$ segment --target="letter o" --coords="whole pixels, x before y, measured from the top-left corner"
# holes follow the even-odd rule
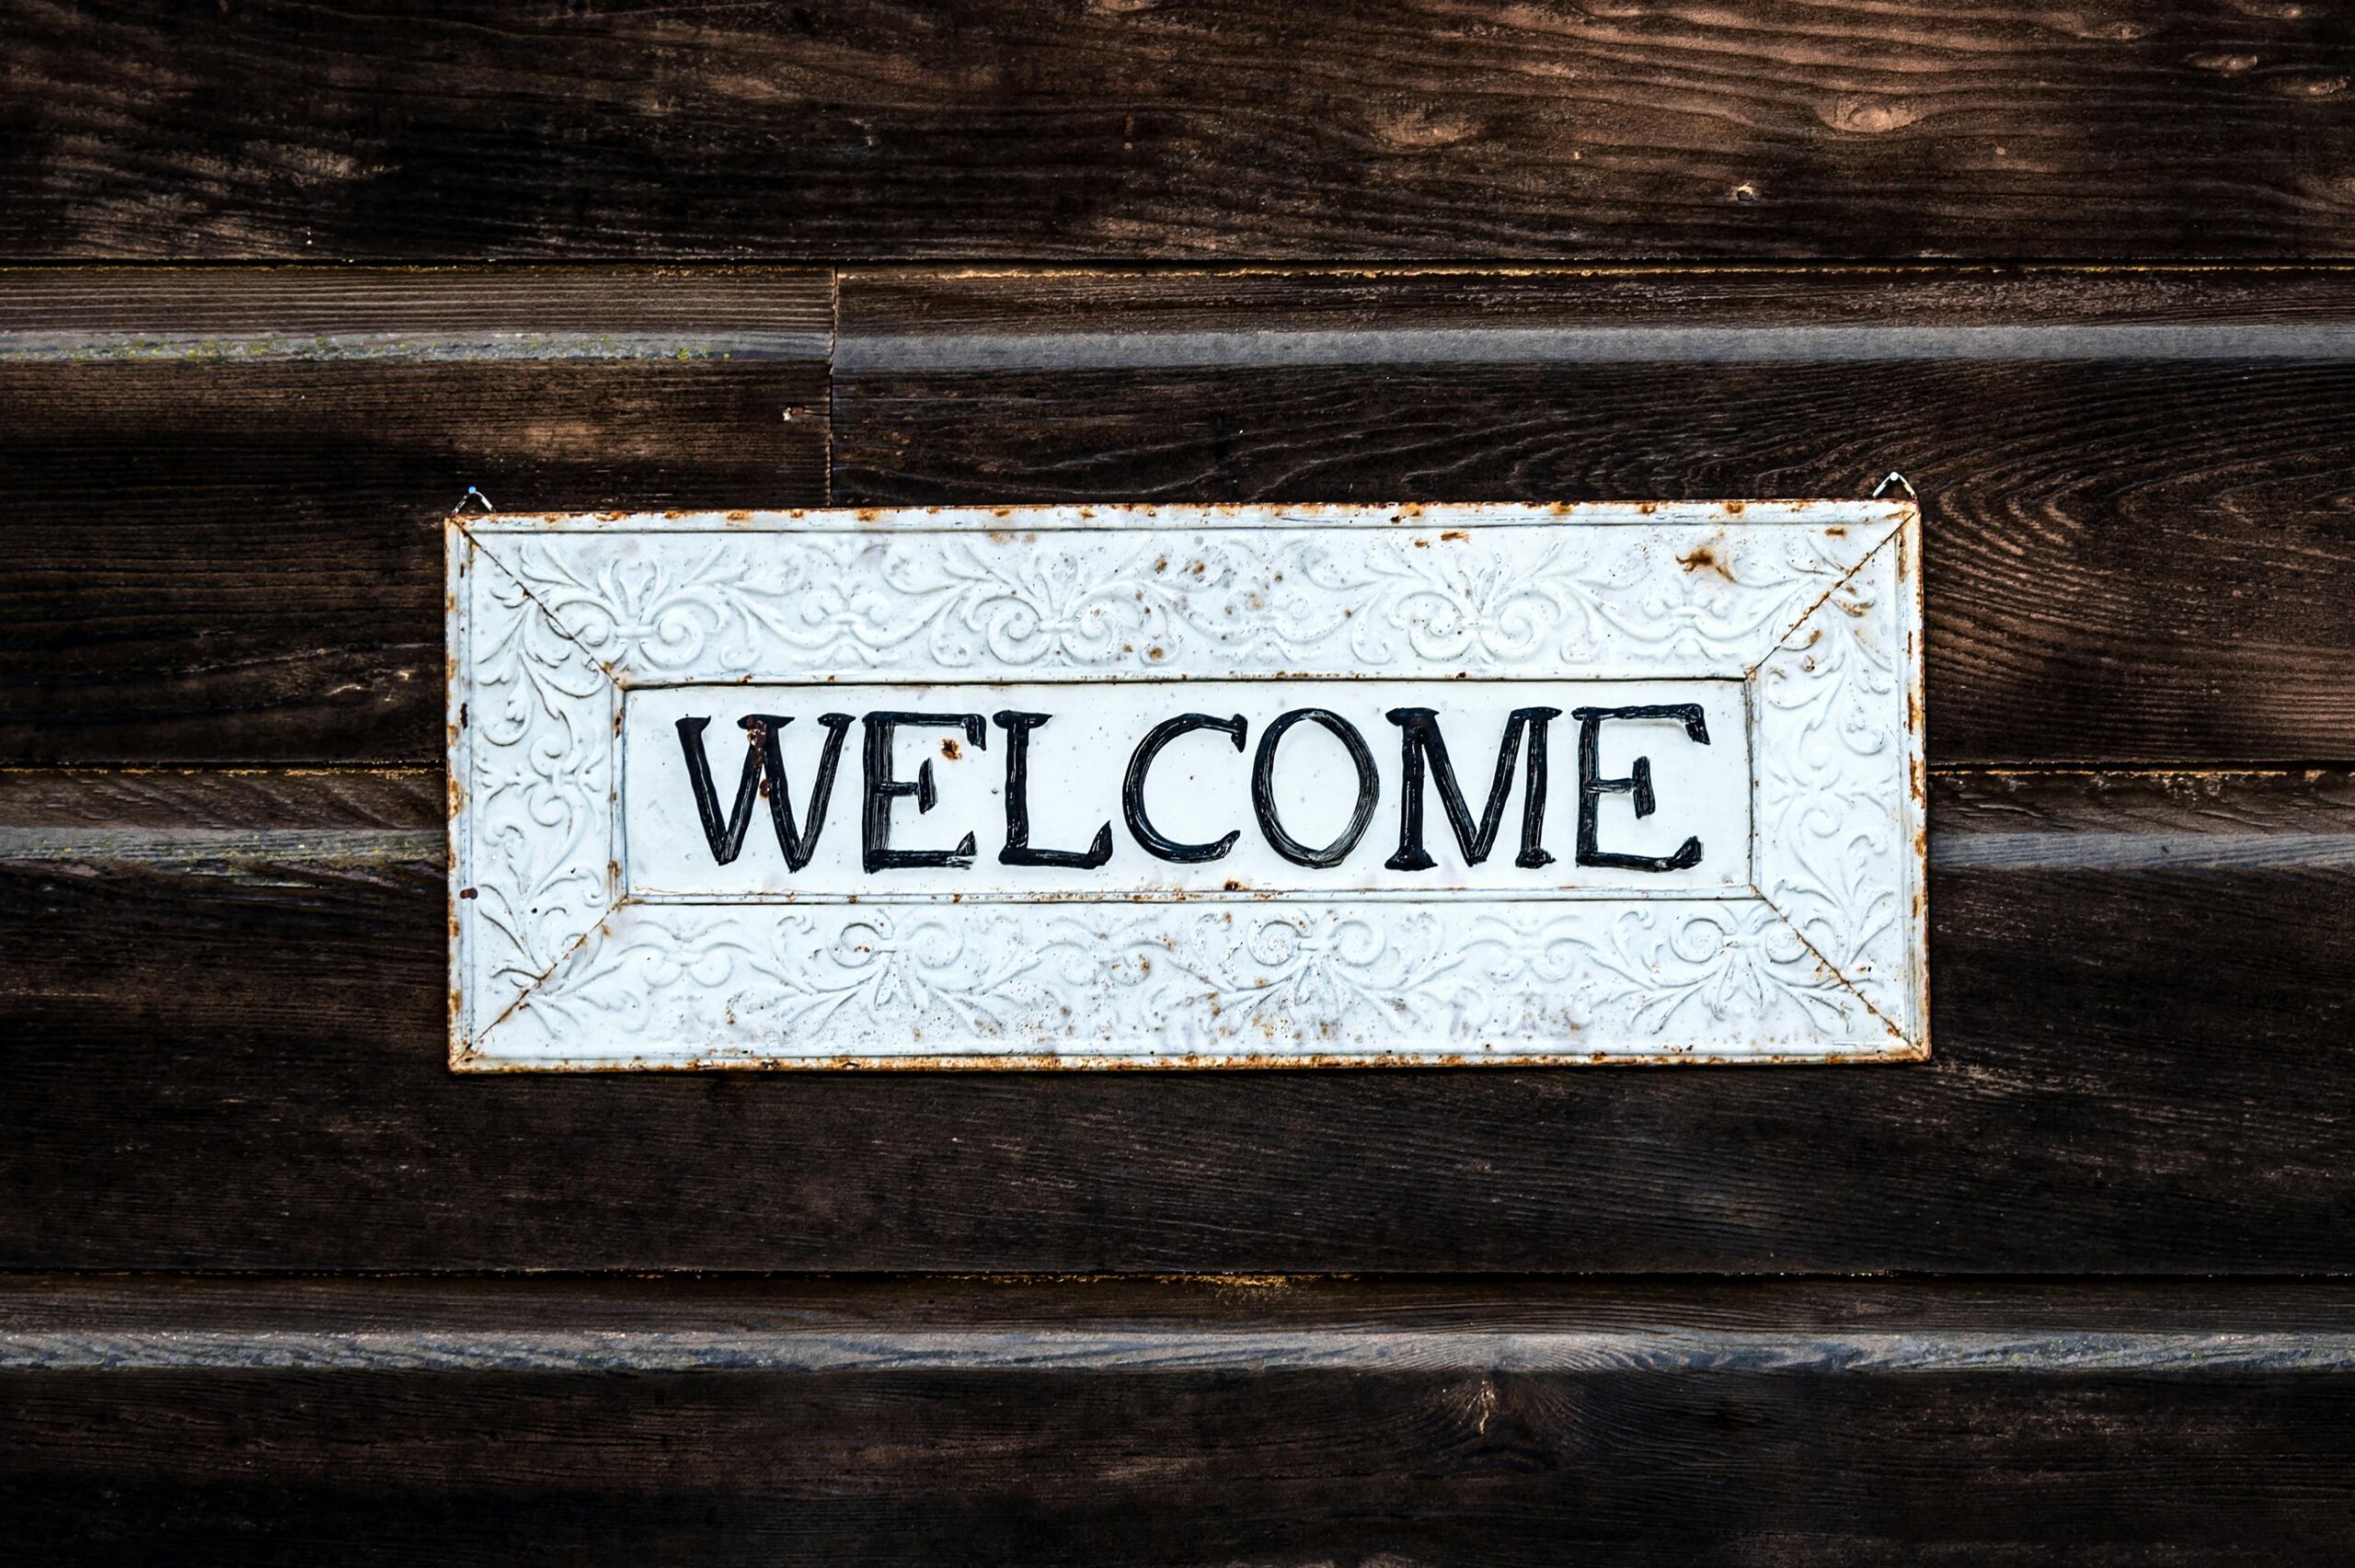
[[[1308,867],[1329,867],[1338,864],[1356,847],[1371,823],[1376,807],[1379,784],[1373,758],[1361,734],[1348,721],[1333,712],[1319,708],[1302,708],[1283,713],[1266,728],[1256,752],[1252,778],[1252,800],[1258,825],[1269,846],[1290,863]],[[1304,720],[1317,723],[1333,734],[1346,747],[1357,773],[1357,796],[1352,818],[1338,838],[1321,850],[1303,846],[1285,830],[1277,817],[1271,792],[1277,748],[1285,733]]]

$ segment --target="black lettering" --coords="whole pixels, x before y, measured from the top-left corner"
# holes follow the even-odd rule
[[[960,729],[972,746],[985,750],[987,730],[980,714],[935,715],[901,711],[870,712],[864,719],[863,864],[867,873],[887,869],[971,866],[977,852],[974,835],[967,831],[954,850],[900,851],[890,848],[891,806],[895,798],[914,795],[920,815],[932,809],[937,799],[930,758],[921,762],[914,781],[900,781],[891,775],[890,748],[896,730],[902,726]]]
[[[1147,775],[1162,749],[1181,736],[1203,728],[1228,733],[1237,752],[1244,749],[1248,726],[1241,715],[1224,720],[1193,712],[1163,721],[1148,732],[1134,750],[1124,779],[1122,799],[1126,825],[1142,848],[1157,858],[1176,864],[1202,864],[1223,858],[1239,840],[1239,830],[1231,830],[1217,841],[1205,843],[1189,843],[1170,840],[1156,830],[1146,817],[1143,797]]]
[[[1426,756],[1443,807],[1467,864],[1479,864],[1489,855],[1499,829],[1524,727],[1530,729],[1521,849],[1514,864],[1524,868],[1540,868],[1555,860],[1541,845],[1547,779],[1546,729],[1560,709],[1541,706],[1515,709],[1508,717],[1488,799],[1478,824],[1474,824],[1432,708],[1391,709],[1384,716],[1400,727],[1403,746],[1400,848],[1385,864],[1391,870],[1430,870],[1435,863],[1424,847],[1423,813]]]
[[[1006,771],[1004,803],[1006,824],[1005,841],[997,859],[1004,864],[1091,869],[1106,864],[1113,852],[1109,821],[1100,825],[1087,852],[1032,849],[1028,841],[1030,830],[1027,753],[1030,730],[1049,722],[1049,715],[1005,710],[995,714],[993,720],[1007,733]]]
[[[1262,833],[1279,854],[1294,864],[1326,868],[1339,864],[1356,846],[1372,820],[1378,795],[1378,777],[1370,750],[1357,728],[1337,714],[1317,707],[1291,710],[1279,716],[1265,731],[1255,756],[1252,782],[1253,804]],[[1353,817],[1338,838],[1321,850],[1312,850],[1295,841],[1283,829],[1276,815],[1272,790],[1276,750],[1282,738],[1292,727],[1304,721],[1318,723],[1342,741],[1350,755],[1359,778]]]
[[[1576,862],[1580,866],[1602,866],[1657,872],[1686,869],[1699,863],[1703,851],[1698,837],[1688,837],[1672,855],[1659,857],[1604,852],[1598,847],[1599,799],[1603,793],[1632,792],[1635,813],[1639,819],[1652,814],[1657,807],[1648,757],[1637,757],[1629,777],[1605,780],[1599,777],[1599,733],[1602,723],[1611,720],[1674,720],[1682,723],[1689,738],[1699,744],[1710,744],[1700,705],[1682,704],[1610,708],[1579,708],[1570,715],[1580,724],[1579,745],[1579,802]]]
[[[813,856],[825,817],[850,715],[829,712],[818,720],[828,730],[806,818],[798,828],[793,820],[779,733],[792,720],[787,715],[752,715],[739,721],[748,734],[748,749],[736,798],[724,824],[702,738],[708,717],[680,718],[676,724],[691,788],[715,864],[729,864],[739,856],[753,813],[753,802],[764,775],[774,829],[791,872],[802,871]]]

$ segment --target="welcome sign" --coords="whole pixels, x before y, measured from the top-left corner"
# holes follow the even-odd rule
[[[453,1064],[465,1070],[767,1066],[1074,1067],[1913,1059],[1926,1054],[1918,518],[1910,501],[1569,506],[1079,508],[454,517],[449,521]]]

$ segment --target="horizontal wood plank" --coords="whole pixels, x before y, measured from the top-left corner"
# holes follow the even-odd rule
[[[1609,1272],[2298,1273],[2355,1269],[2355,1132],[2331,1102],[2355,1005],[2355,948],[2343,939],[2355,781],[2342,772],[2286,777],[1940,776],[1933,792],[1933,1060],[1891,1068],[1063,1074],[690,1074],[454,1077],[443,1067],[443,886],[431,794],[388,808],[380,785],[255,812],[254,836],[215,829],[230,783],[208,776],[179,829],[144,807],[138,843],[62,815],[58,780],[10,784],[29,824],[0,836],[0,1001],[15,1022],[0,1158],[0,1266],[20,1268]]]
[[[760,268],[630,269],[522,266],[493,269],[86,266],[0,270],[0,361],[444,361],[826,360],[833,332],[832,279],[824,271]]]
[[[0,1287],[0,1539],[23,1557],[167,1556],[176,1562],[569,1561],[1089,1562],[1400,1561],[1560,1562],[1566,1550],[1642,1562],[1863,1562],[1928,1551],[1952,1562],[2234,1562],[2257,1535],[2330,1553],[2355,1547],[2355,1352],[2344,1288],[1962,1288],[1880,1285],[1727,1288],[1055,1285],[331,1284],[29,1280]]]
[[[1299,364],[1530,362],[1643,357],[1741,361],[1770,358],[1929,359],[2342,358],[2355,299],[2355,266],[1782,265],[1752,263],[1713,267],[1620,266],[1164,267],[862,266],[840,271],[838,367],[848,373],[876,371],[1166,368]]]
[[[447,793],[444,771],[438,766],[360,769],[94,769],[19,768],[0,770],[0,830],[22,832],[63,830],[60,841],[72,841],[95,830],[159,841],[200,831],[339,831],[358,834],[441,831]],[[419,858],[423,862],[439,860],[438,844]]]
[[[366,1277],[0,1273],[0,1369],[281,1368],[312,1345],[333,1345],[341,1369],[644,1370],[763,1366],[884,1370],[914,1368],[1144,1369],[1182,1337],[1192,1366],[1247,1368],[1308,1361],[1339,1369],[1566,1362],[1595,1347],[1648,1345],[1664,1370],[1701,1371],[1730,1356],[1753,1368],[1899,1376],[1982,1362],[1990,1371],[2051,1368],[2185,1370],[2188,1356],[2245,1369],[2335,1367],[2355,1356],[2355,1291],[2345,1280],[1577,1279],[1501,1276],[1429,1279],[1302,1275],[971,1275],[950,1277],[428,1275]],[[1990,1358],[1986,1347],[2006,1343],[2021,1354]]]
[[[1292,258],[1867,257],[2309,258],[2355,253],[2348,83],[2355,51],[2329,8],[2189,0],[2171,6],[1826,8],[1767,0],[1694,13],[1427,4],[1065,7],[1028,0],[974,0],[910,10],[870,0],[701,11],[285,5],[201,11],[17,3],[10,28],[15,82],[0,166],[7,253],[18,258]]]
[[[834,389],[836,497],[852,502],[1699,498],[1860,494],[1900,469],[1924,503],[1930,754],[1944,763],[2223,764],[2355,757],[2355,698],[2342,674],[2355,642],[2349,475],[2335,455],[2355,441],[2355,301],[2344,274],[2297,274],[2275,295],[2185,274],[1610,275],[1603,278],[1243,278],[1143,274],[852,276],[844,280]]]
[[[0,757],[75,762],[431,761],[438,755],[440,601],[432,519],[473,483],[504,507],[786,504],[822,498],[830,439],[837,493],[848,500],[1580,498],[1860,492],[1896,466],[1924,494],[1930,539],[1931,749],[1946,763],[2280,763],[2355,756],[2355,704],[2340,674],[2355,636],[2344,472],[2355,335],[2348,274],[2085,272],[1597,275],[881,274],[847,279],[836,418],[817,361],[760,356],[812,337],[823,280],[702,280],[635,314],[628,295],[653,274],[556,275],[546,299],[501,274],[437,275],[416,304],[395,275],[355,275],[345,295],[308,273],[255,273],[257,292],[202,270],[140,284],[15,273],[15,362],[0,363],[0,468],[21,482],[0,664]],[[98,301],[121,294],[121,331],[102,328]],[[306,324],[307,338],[263,332],[270,320]]]
[[[442,515],[474,487],[510,508],[817,504],[825,498],[828,278],[815,276],[195,273],[0,273],[0,477],[15,501],[0,529],[0,755],[14,761],[419,761],[438,757],[442,705]]]

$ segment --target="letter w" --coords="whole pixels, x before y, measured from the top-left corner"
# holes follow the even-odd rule
[[[791,871],[798,872],[808,864],[816,849],[851,715],[828,712],[817,721],[828,730],[806,818],[798,828],[793,820],[779,733],[792,720],[785,715],[752,715],[739,721],[748,734],[748,748],[734,804],[724,822],[701,736],[710,721],[704,717],[680,718],[676,725],[693,794],[714,862],[724,866],[738,857],[752,818],[756,794],[766,793],[776,837]],[[764,793],[761,787],[764,776],[770,784]]]

